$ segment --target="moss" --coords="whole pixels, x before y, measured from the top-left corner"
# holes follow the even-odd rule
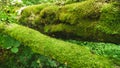
[[[29,11],[27,10],[23,10],[24,13],[24,11],[28,11],[27,13],[31,14],[29,15],[31,16],[24,16],[24,14],[22,15],[20,23],[22,23],[22,24],[33,28],[38,30],[39,31],[43,33],[52,34],[59,32],[60,33],[59,36],[62,33],[71,33],[75,35],[76,36],[80,36],[77,38],[84,38],[85,40],[96,41],[102,41],[109,42],[120,43],[118,40],[119,40],[120,34],[120,15],[119,3],[114,2],[106,3],[102,0],[102,1],[91,0],[87,0],[82,2],[70,4],[63,6],[52,5],[52,6],[42,8],[43,9],[39,9],[33,8],[36,9],[31,11],[34,13],[29,13]],[[42,5],[40,6],[42,7]],[[27,9],[29,9],[28,7]]]
[[[62,31],[65,32],[63,31],[68,32],[73,32],[71,31],[75,29],[73,29],[74,27],[75,26],[71,26],[64,24],[59,24],[55,25],[48,25],[44,27],[44,31],[47,33],[58,32]]]
[[[72,43],[80,45],[89,47],[92,53],[93,51],[94,54],[101,55],[107,57],[114,62],[115,65],[120,66],[120,46],[119,48],[120,45],[118,45],[110,43],[94,42],[81,41],[71,40],[65,40],[71,42]],[[115,66],[115,68],[116,68],[116,67]]]
[[[59,23],[60,20],[60,23],[65,23],[72,24],[76,24],[81,23],[79,22],[83,19],[90,19],[88,18],[97,19],[95,18],[99,17],[99,12],[100,8],[102,5],[103,4],[99,4],[93,0],[88,0],[90,1],[86,1],[79,3],[71,4],[63,6],[54,6],[48,7],[42,10],[40,14],[40,18],[43,18],[39,20],[44,20],[42,22],[48,23],[49,21],[49,24],[52,20],[52,24],[54,24]]]
[[[26,23],[28,21],[21,21],[25,19],[25,17],[29,18],[30,16],[34,14],[35,15],[36,17],[36,15],[40,17],[38,17],[36,22],[41,23],[52,23],[56,24],[54,23],[59,23],[59,21],[62,23],[66,23],[73,24],[80,23],[80,20],[83,19],[88,19],[90,18],[95,19],[99,17],[99,13],[100,7],[103,5],[98,3],[100,2],[95,2],[95,0],[87,0],[89,1],[84,1],[80,3],[76,3],[63,6],[58,6],[54,5],[49,7],[46,7],[50,5],[48,5],[44,4],[46,5],[41,4],[41,5],[30,6],[23,10],[23,12],[21,16],[23,17],[20,18],[20,22]],[[39,15],[36,13],[40,13]],[[33,19],[31,22],[31,24],[33,20],[34,21]]]
[[[0,24],[0,32],[4,33],[14,38],[22,43],[27,46],[31,47],[34,52],[47,56],[51,57],[51,58],[55,59],[60,62],[65,64],[73,68],[100,68],[98,67],[105,68],[110,68],[114,67],[112,66],[110,61],[103,57],[98,56],[91,53],[90,54],[90,50],[86,47],[82,46],[78,46],[78,45],[66,42],[52,38],[51,38],[40,33],[39,32],[29,28],[25,27],[15,24],[11,24],[7,25],[3,24]]]
[[[120,7],[119,6],[115,6],[114,3],[110,3],[112,4],[106,4],[106,5],[102,7],[101,11],[100,22],[101,22],[100,25],[101,25],[103,29],[101,29],[101,31],[109,33],[110,34],[120,34],[120,27],[119,29],[120,25],[120,8],[119,10]],[[104,25],[104,29],[103,27]],[[107,28],[107,29],[106,30],[106,28]],[[110,32],[108,32],[108,31],[109,31]]]
[[[42,9],[48,6],[51,6],[53,4],[45,3],[47,4],[42,4],[30,6],[27,6],[24,10],[22,14],[24,15],[28,15],[32,13],[37,14],[39,14]]]
[[[96,2],[93,0],[89,0],[87,1],[86,1],[79,3],[70,4],[65,6],[60,9],[62,9],[59,17],[60,19],[60,21],[64,21],[66,23],[72,24],[76,24],[81,23],[81,20],[86,19],[92,19],[93,20],[98,18],[99,16],[99,11],[102,5],[103,4],[100,4]]]
[[[65,3],[68,4],[79,2],[85,1],[87,0],[66,0]]]
[[[27,6],[23,11],[19,19],[19,20],[21,23],[22,24],[30,26],[31,23],[34,23],[38,22],[38,15],[36,14],[39,14],[41,10],[48,6],[51,6],[52,4],[47,3],[45,4],[35,5],[31,6]],[[33,25],[35,24],[31,24]],[[29,20],[30,20],[30,21],[29,22]]]
[[[84,21],[80,24],[75,25],[61,24],[63,23],[59,24],[51,25],[46,25],[44,28],[44,32],[51,36],[56,37],[64,38],[65,39],[67,38],[80,40],[95,41],[102,41],[106,42],[119,43],[120,38],[118,37],[120,37],[119,33],[115,34],[113,33],[109,34],[109,31],[111,31],[110,29],[106,27],[102,27],[103,28],[107,31],[103,32],[103,30],[99,30],[101,27],[98,27],[102,25],[98,25],[98,22],[97,21],[93,21],[87,20],[89,21]],[[114,32],[113,30],[112,32]],[[54,35],[56,36],[53,36]]]
[[[40,17],[39,21],[40,19],[41,23],[48,24],[53,24],[54,22],[54,24],[58,22],[58,18],[59,14],[58,11],[59,13],[59,7],[57,6],[49,6],[51,7],[47,7],[45,8],[41,11],[39,17]]]
[[[41,31],[42,28],[43,30],[45,24],[45,29],[47,25],[53,25],[61,23],[67,24],[74,25],[82,24],[83,20],[86,19],[84,20],[91,18],[94,20],[95,19],[98,17],[99,17],[99,11],[101,4],[97,3],[93,0],[89,0],[87,1],[83,1],[85,2],[71,4],[63,6],[54,6],[56,5],[48,7],[46,7],[45,9],[44,5],[40,5],[41,8],[43,6],[44,8],[40,9],[36,9],[36,6],[33,6],[27,8],[23,10],[23,13],[21,18],[20,19],[20,23],[23,23],[21,24],[26,25],[30,27],[33,26],[31,27]],[[31,15],[29,16],[24,16],[26,13],[27,15],[27,13]],[[36,14],[36,12],[40,12],[40,14]],[[30,11],[31,9],[32,10],[31,12],[33,13],[30,13]],[[38,27],[42,25],[43,25],[42,27]],[[84,24],[86,22],[85,20]],[[33,8],[34,7],[34,11]],[[79,27],[78,29],[80,29]],[[69,31],[68,29],[67,31]]]

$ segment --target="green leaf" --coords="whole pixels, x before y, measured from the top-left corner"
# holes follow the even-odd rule
[[[18,52],[18,48],[17,47],[13,47],[12,49],[11,47],[11,52],[16,53]]]
[[[19,47],[20,46],[20,42],[19,41],[15,41],[13,47]]]

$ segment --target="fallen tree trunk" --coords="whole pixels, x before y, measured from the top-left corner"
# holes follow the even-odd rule
[[[29,28],[15,24],[7,24],[1,23],[0,26],[0,32],[6,34],[19,41],[23,44],[27,46],[31,47],[32,50],[37,53],[50,57],[54,59],[71,67],[72,68],[111,68],[113,67],[111,62],[105,58],[103,57],[92,54],[88,48],[83,46],[79,46],[75,44],[70,43],[55,39],[44,35],[39,32]]]
[[[120,13],[119,4],[118,2],[114,2],[108,3],[104,2],[104,0],[97,0],[99,1],[93,0],[85,0],[87,1],[82,1],[84,2],[70,4],[63,6],[50,5],[44,6],[43,4],[41,5],[31,6],[24,9],[19,20],[20,22],[20,24],[22,24],[26,26],[28,26],[40,31],[40,32],[45,33],[52,36],[52,35],[59,36],[60,36],[61,39],[61,36],[65,35],[64,39],[67,35],[67,37],[71,38],[71,34],[76,40],[76,37],[82,40],[93,41],[101,41],[105,42],[120,43]],[[41,8],[43,9],[37,9],[37,7]]]

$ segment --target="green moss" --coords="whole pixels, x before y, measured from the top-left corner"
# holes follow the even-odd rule
[[[23,12],[27,11],[29,11],[25,13],[27,14],[28,12],[30,15],[31,16],[24,16],[24,14],[22,15],[20,19],[21,19],[20,23],[22,23],[22,24],[33,28],[38,30],[39,31],[43,33],[53,33],[57,32],[64,33],[71,33],[75,35],[76,36],[82,37],[86,40],[95,41],[102,41],[109,42],[120,43],[118,40],[120,40],[119,38],[120,36],[120,14],[119,3],[114,2],[108,3],[103,2],[105,1],[88,0],[85,1],[77,3],[70,4],[62,6],[53,5],[48,7],[48,6],[41,9],[38,9],[34,8],[34,10],[32,10],[33,13],[29,13],[30,11],[28,10],[23,10]],[[28,7],[27,9],[29,9]],[[42,5],[41,6],[42,8]]]
[[[79,3],[70,4],[65,6],[60,9],[62,9],[59,17],[60,19],[60,21],[62,21],[66,23],[72,24],[76,24],[81,23],[81,20],[86,19],[92,19],[93,20],[98,18],[99,16],[99,11],[102,5],[103,4],[100,4],[96,2],[93,0],[89,0],[87,1],[86,1]]]
[[[41,23],[47,24],[51,24],[55,23],[53,24],[57,23],[59,14],[58,11],[59,13],[59,7],[57,6],[49,6],[51,7],[47,7],[45,8],[41,11],[39,17],[40,17],[39,21],[40,19]]]
[[[82,46],[78,46],[78,45],[66,42],[52,38],[51,38],[40,33],[39,32],[29,28],[21,26],[16,24],[12,24],[6,25],[2,23],[1,25],[0,23],[0,32],[4,33],[14,38],[22,43],[27,46],[31,47],[34,52],[47,56],[51,57],[51,58],[55,59],[60,62],[65,64],[73,68],[100,68],[98,67],[105,68],[113,68],[113,65],[112,67],[111,62],[106,59],[106,58],[95,55],[90,53],[90,50],[86,47]]]
[[[51,6],[53,4],[45,3],[47,4],[42,4],[29,6],[26,7],[23,12],[22,15],[30,15],[31,13],[38,14],[39,14],[42,9],[48,6]]]
[[[71,34],[69,33],[76,35],[76,36],[80,36],[84,38],[91,37],[97,36],[96,35],[97,29],[95,29],[96,24],[97,22],[96,21],[92,21],[88,20],[89,21],[85,20],[87,21],[81,21],[81,23],[76,25],[72,25],[64,24],[60,23],[62,24],[48,25],[47,24],[44,28],[44,32],[46,32],[48,34],[60,32],[60,33],[64,33]]]
[[[120,66],[120,45],[115,44],[111,43],[95,42],[92,42],[82,41],[70,40],[66,40],[72,43],[77,44],[82,46],[86,46],[90,48],[91,52],[95,54],[107,57],[114,62],[115,65]]]
[[[52,20],[52,24],[54,24],[59,23],[60,20],[60,23],[65,23],[72,24],[76,24],[81,23],[79,22],[83,19],[90,19],[88,18],[96,19],[99,15],[99,13],[100,7],[103,5],[96,2],[93,0],[88,0],[90,1],[86,1],[79,3],[71,4],[63,6],[54,6],[48,7],[42,10],[40,14],[40,18],[43,18],[39,20],[44,20],[41,22],[50,23],[51,23]]]
[[[23,11],[21,15],[19,20],[21,23],[22,24],[30,26],[31,23],[34,23],[38,22],[38,17],[41,10],[48,6],[51,6],[52,4],[47,3],[45,4],[35,5],[31,6],[27,6]],[[35,24],[31,24],[33,25]]]
[[[69,4],[78,2],[87,1],[85,0],[66,0],[65,3],[65,4]]]
[[[115,3],[110,3],[112,4],[107,4],[102,7],[101,11],[100,22],[100,27],[101,25],[103,29],[101,29],[101,31],[111,34],[120,34],[120,27],[119,29],[120,25],[120,8],[119,10],[120,7],[115,5],[113,4]],[[103,26],[104,26],[104,27],[103,28]]]
[[[37,29],[36,28],[36,26],[37,28],[38,26],[37,30],[42,29],[44,28],[44,26],[43,27],[39,27],[41,24],[44,25],[45,25],[45,26],[45,29],[48,24],[51,25],[53,25],[61,23],[74,25],[83,24],[86,22],[86,21],[83,23],[84,18],[86,20],[90,18],[92,18],[92,20],[93,20],[99,17],[99,11],[102,4],[98,4],[100,3],[93,1],[95,0],[90,0],[86,1],[83,1],[85,2],[71,4],[63,6],[54,6],[56,5],[48,7],[45,8],[45,7],[39,10],[40,9],[36,10],[36,6],[33,6],[29,7],[24,10],[23,11],[22,17],[19,19],[21,19],[20,21],[21,23],[30,27],[33,26],[33,28]],[[29,16],[24,16],[26,13],[27,15],[27,13],[31,15]],[[27,9],[31,9],[33,13],[30,13],[30,10]],[[37,11],[41,13],[40,14],[36,14]],[[82,29],[80,28],[75,28],[78,29]],[[34,9],[33,11],[33,7],[35,7]],[[39,6],[42,7],[42,5]],[[68,29],[67,31],[69,31]],[[32,7],[32,10],[31,8]],[[27,11],[29,12],[26,12]]]
[[[47,33],[58,32],[62,31],[65,32],[63,31],[68,32],[72,32],[73,29],[74,31],[73,27],[75,26],[71,26],[64,24],[58,24],[56,25],[48,25],[44,27],[44,31]]]
[[[96,0],[90,0],[86,1],[78,3],[71,4],[63,6],[57,6],[55,5],[48,7],[50,5],[46,4],[48,5],[44,4],[46,5],[41,4],[41,5],[30,6],[23,10],[23,12],[21,16],[22,16],[20,19],[21,24],[22,22],[24,23],[29,22],[29,18],[28,21],[21,21],[24,20],[26,16],[28,19],[30,16],[34,14],[35,16],[38,15],[36,22],[41,23],[53,23],[51,24],[60,23],[58,22],[65,23],[74,24],[81,23],[79,22],[83,19],[87,19],[92,18],[90,19],[95,19],[99,17],[99,11],[102,5],[101,3],[97,2],[94,1]],[[35,17],[31,22],[31,24],[33,20],[34,22]],[[40,13],[39,15],[36,13]]]

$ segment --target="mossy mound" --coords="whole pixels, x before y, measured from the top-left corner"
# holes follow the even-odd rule
[[[38,30],[39,31],[43,33],[45,33],[49,35],[62,36],[63,34],[67,37],[70,37],[71,39],[71,35],[78,38],[83,40],[96,41],[102,41],[107,42],[120,43],[119,41],[120,39],[120,11],[119,6],[120,6],[119,2],[113,2],[107,3],[104,1],[89,0],[78,3],[75,3],[62,6],[55,5],[47,6],[43,8],[40,11],[39,9],[35,10],[35,12],[37,11],[40,13],[35,13],[34,14],[34,10],[32,11],[33,13],[29,13],[30,15],[31,16],[26,16],[28,10],[32,8],[28,7],[25,9],[24,9],[22,14],[19,20],[20,22],[20,24],[31,27]],[[40,7],[42,7],[42,4],[41,6],[37,5]],[[24,13],[25,11],[26,13],[26,14]],[[32,17],[32,21],[31,19]]]
[[[13,38],[14,38],[19,41],[23,44],[27,46],[31,47],[31,48],[33,51],[42,55],[48,56],[52,58],[73,68],[114,68],[111,62],[105,58],[103,57],[92,54],[88,48],[84,46],[78,46],[78,45],[67,42],[66,42],[52,38],[51,38],[40,33],[39,32],[29,28],[25,27],[15,24],[6,24],[2,23],[4,24],[0,24],[0,32],[10,36]]]
[[[39,23],[50,24],[61,23],[68,24],[66,23],[70,24],[74,24],[78,23],[77,24],[81,22],[81,18],[83,18],[83,19],[91,16],[92,19],[92,15],[90,14],[99,14],[99,12],[97,12],[101,9],[99,7],[102,5],[104,5],[100,3],[100,5],[98,1],[97,3],[93,0],[88,0],[90,1],[86,1],[79,3],[75,3],[63,6],[54,5],[46,4],[37,5],[29,6],[23,10],[20,20],[21,23],[26,23],[27,25],[29,19],[31,22],[31,17],[34,18],[34,22],[34,23],[38,22]],[[34,16],[35,18],[37,14],[39,17],[38,16],[39,21],[35,19]],[[25,22],[24,18],[27,19]],[[54,18],[55,20],[55,21],[53,20]],[[40,9],[37,8],[39,7]]]

